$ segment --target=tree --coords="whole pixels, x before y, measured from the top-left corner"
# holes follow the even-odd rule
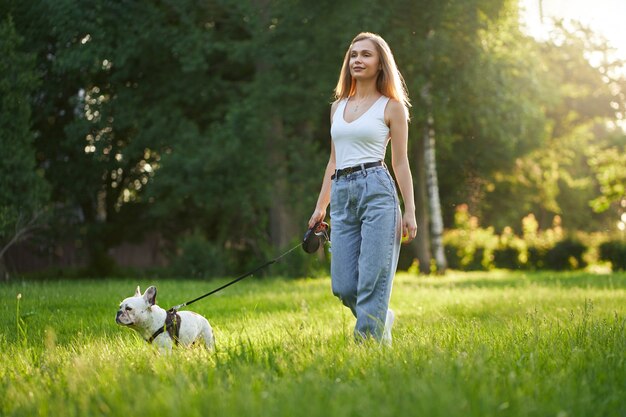
[[[622,224],[626,222],[623,221],[623,217],[626,212],[626,136],[621,135],[622,148],[615,146],[596,149],[589,159],[589,163],[594,173],[599,189],[599,196],[589,202],[590,205],[594,212],[601,213],[611,209],[615,214],[613,219],[622,219]]]
[[[34,56],[21,51],[23,41],[16,31],[11,15],[0,21],[0,54],[3,58],[0,63],[0,147],[2,151],[0,159],[0,276],[4,277],[7,271],[4,262],[4,256],[7,250],[16,243],[26,239],[40,226],[47,202],[48,194],[47,185],[37,170],[33,143],[34,137],[31,127],[31,95],[40,82],[34,69]]]
[[[33,96],[32,120],[38,164],[52,188],[51,199],[74,217],[58,217],[64,234],[87,247],[96,272],[103,273],[112,266],[107,250],[124,241],[144,239],[149,232],[164,236],[173,255],[180,240],[209,245],[217,262],[229,262],[242,268],[297,240],[313,206],[330,145],[328,112],[341,60],[351,38],[362,29],[381,33],[392,47],[413,99],[410,143],[420,226],[420,269],[430,271],[430,245],[435,255],[442,249],[436,238],[458,204],[467,203],[484,225],[519,223],[519,214],[526,210],[572,210],[598,196],[598,170],[589,164],[590,147],[585,135],[595,138],[600,124],[613,119],[606,100],[623,103],[623,97],[607,95],[603,78],[612,78],[611,72],[580,67],[580,54],[590,50],[565,36],[564,49],[536,43],[519,32],[515,0],[446,1],[418,0],[318,2],[315,7],[301,0],[182,0],[175,2],[130,2],[45,0],[37,2],[7,1],[0,4],[0,13],[12,12],[18,32],[27,39],[20,48],[36,56],[36,69],[42,80]],[[426,198],[426,166],[440,189]],[[575,88],[589,89],[588,97],[600,98],[597,103],[576,99]],[[604,130],[602,149],[621,149]],[[624,92],[617,79],[609,90]],[[587,148],[587,155],[576,151],[577,146]],[[513,202],[511,189],[518,193]]]
[[[532,106],[536,88],[528,88],[520,95],[518,87],[529,81],[532,87],[533,73],[525,68],[523,50],[515,55],[505,53],[522,37],[517,27],[517,2],[505,0],[434,2],[423,1],[418,3],[399,0],[395,3],[391,29],[391,40],[400,47],[398,51],[399,61],[408,63],[403,69],[414,104],[411,142],[425,141],[421,146],[429,157],[413,151],[417,158],[413,163],[418,185],[423,177],[438,180],[430,182],[428,199],[421,195],[425,189],[415,190],[419,201],[430,201],[429,223],[434,226],[430,240],[441,271],[445,269],[445,260],[437,237],[442,231],[443,220],[452,218],[455,205],[469,201],[479,206],[481,181],[491,173],[506,166],[525,149],[539,145],[535,134],[541,127],[541,115]],[[429,272],[428,248],[420,245],[421,251],[419,255],[421,272]],[[422,235],[428,233],[428,227],[422,227],[419,231]],[[426,146],[437,139],[431,150]],[[435,151],[437,156],[435,169],[433,156]],[[434,183],[438,184],[439,192],[434,191]],[[425,168],[429,174],[419,171]]]
[[[612,56],[606,42],[579,24],[556,21],[550,39],[530,45],[525,49],[534,51],[538,62],[532,66],[541,70],[536,77],[541,80],[544,93],[538,96],[536,107],[541,109],[545,116],[543,146],[519,155],[511,169],[499,170],[491,179],[484,206],[485,223],[501,227],[519,224],[519,219],[531,212],[535,213],[542,227],[548,227],[557,213],[563,218],[564,225],[570,229],[594,230],[603,229],[615,224],[614,220],[606,215],[600,215],[603,198],[598,196],[602,189],[609,191],[602,183],[603,171],[607,166],[605,157],[623,146],[623,135],[614,124],[623,116],[626,102],[623,77],[617,70],[625,64]],[[512,194],[517,195],[514,201],[506,197]]]
[[[228,58],[222,39],[238,41],[238,26],[227,11],[216,2],[189,1],[172,3],[114,3],[98,1],[89,4],[68,0],[17,6],[25,22],[35,20],[39,31],[31,33],[44,74],[44,83],[38,95],[36,128],[41,134],[38,150],[46,164],[46,176],[53,185],[55,200],[78,213],[75,230],[89,252],[95,273],[107,273],[113,265],[107,254],[109,248],[126,240],[140,239],[148,232],[159,231],[172,237],[190,228],[224,224],[224,216],[211,217],[211,208],[220,206],[207,175],[246,171],[221,160],[222,151],[229,146],[210,136],[227,119],[228,101],[237,96],[239,81],[249,76],[248,67]],[[145,194],[160,167],[195,151],[205,159],[192,159],[171,178],[161,176],[164,191],[175,181],[175,194]],[[205,187],[189,190],[189,182],[199,178]],[[208,199],[212,205],[208,212],[203,206]],[[165,210],[174,206],[176,210],[165,216]],[[173,172],[178,166],[162,173]]]
[[[293,225],[302,220],[313,205],[310,190],[320,182],[312,167],[324,166],[317,148],[328,145],[327,122],[328,100],[345,45],[372,9],[364,7],[357,18],[339,12],[334,20],[334,9],[346,7],[328,2],[322,10],[300,3],[273,1],[267,11],[254,2],[206,1],[110,3],[102,0],[86,4],[72,0],[30,3],[16,2],[8,4],[27,34],[32,52],[37,55],[44,81],[36,96],[35,129],[40,135],[37,151],[53,189],[53,199],[75,215],[64,222],[66,237],[72,230],[88,249],[95,272],[106,273],[112,265],[107,250],[125,240],[141,239],[147,231],[159,231],[171,241],[198,230],[229,254],[258,257],[296,235]],[[338,56],[325,58],[330,44]],[[318,35],[319,27],[327,27],[324,37]]]

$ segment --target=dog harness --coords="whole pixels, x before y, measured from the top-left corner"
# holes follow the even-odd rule
[[[176,311],[177,310],[171,309],[167,311],[165,322],[164,325],[157,330],[147,341],[151,344],[158,336],[166,331],[170,337],[173,341],[175,345],[179,345],[179,335],[181,322],[181,318]]]

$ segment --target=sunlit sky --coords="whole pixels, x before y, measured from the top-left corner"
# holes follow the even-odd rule
[[[543,37],[548,29],[549,18],[563,18],[567,20],[576,20],[588,26],[596,33],[600,34],[606,38],[611,46],[617,49],[617,53],[620,58],[626,58],[626,0],[519,0],[521,12],[529,34],[539,38]],[[541,24],[539,6],[541,2],[545,24]]]

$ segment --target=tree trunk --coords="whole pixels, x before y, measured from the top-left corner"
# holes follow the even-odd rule
[[[426,106],[427,121],[425,126],[424,135],[424,162],[430,210],[430,222],[432,238],[432,249],[434,253],[438,273],[444,273],[447,268],[447,262],[445,256],[443,244],[443,221],[439,194],[435,150],[435,136],[434,121],[432,113],[432,98],[430,94],[430,83],[427,83],[422,90],[422,97]]]
[[[283,248],[290,244],[295,235],[295,227],[292,213],[288,204],[289,194],[289,185],[287,173],[288,158],[286,152],[282,115],[277,113],[277,108],[273,106],[265,106],[266,114],[266,119],[271,121],[268,129],[263,133],[267,135],[266,139],[268,164],[272,168],[270,192],[269,227],[270,242],[273,248]],[[271,56],[264,52],[258,55],[255,66],[257,79],[262,84],[257,86],[257,91],[261,93],[257,100],[264,101],[264,88],[273,88],[272,83],[268,81],[273,79],[272,74],[274,70]],[[271,2],[267,0],[255,0],[261,23],[260,27],[267,28],[272,17]]]
[[[425,168],[423,161],[425,160],[424,151],[424,138],[420,137],[413,149],[414,183],[414,189],[418,230],[418,234],[414,245],[415,251],[419,264],[419,272],[423,274],[430,274],[430,267],[431,255],[429,241],[430,243],[430,237],[428,213],[428,201],[426,189]]]
[[[0,254],[0,281],[3,281],[8,282],[10,277],[9,278],[8,268],[7,268],[5,263],[4,256]]]
[[[289,189],[289,185],[286,172],[287,160],[283,138],[283,118],[277,115],[273,119],[272,126],[268,136],[269,164],[274,169],[273,178],[274,180],[271,189],[271,203],[269,216],[270,230],[270,237],[271,243],[274,248],[283,248],[290,244],[295,235],[295,230],[293,216],[288,203]]]

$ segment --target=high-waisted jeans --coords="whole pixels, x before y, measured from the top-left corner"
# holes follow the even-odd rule
[[[382,337],[391,291],[393,278],[395,274],[400,250],[401,228],[401,215],[395,183],[384,165],[344,175],[332,181],[330,206],[332,251],[331,266],[332,291],[352,312],[357,319],[354,332],[357,339],[371,336],[378,340]]]

